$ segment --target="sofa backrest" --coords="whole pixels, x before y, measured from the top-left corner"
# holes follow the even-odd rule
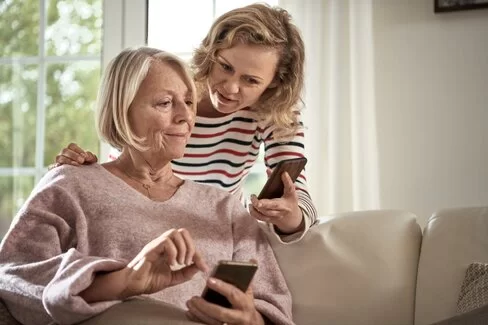
[[[477,262],[488,263],[488,207],[473,207],[471,208],[454,208],[442,210],[434,214],[429,220],[425,228],[420,256],[416,298],[415,325],[427,325],[454,316],[457,312],[457,301],[467,268],[472,263]]]
[[[273,237],[269,236],[274,251],[292,293],[294,321],[299,325],[342,325],[346,324],[365,325],[392,325],[413,324],[415,288],[419,252],[422,234],[415,215],[407,212],[382,210],[343,213],[320,219],[321,223],[310,230],[306,237],[297,243],[285,245],[281,244]]]

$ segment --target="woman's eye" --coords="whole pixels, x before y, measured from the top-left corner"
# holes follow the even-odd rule
[[[251,84],[257,84],[259,83],[258,80],[257,80],[253,78],[247,78],[247,82]]]
[[[160,102],[156,105],[160,107],[166,108],[170,106],[171,106],[172,102],[170,101],[164,101]]]
[[[193,101],[191,100],[186,100],[185,102],[187,106],[192,106],[193,105]]]
[[[232,71],[232,67],[229,65],[224,63],[220,63],[222,68],[226,71]]]

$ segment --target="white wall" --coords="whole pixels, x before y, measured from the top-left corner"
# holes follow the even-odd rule
[[[417,213],[423,226],[432,212],[440,208],[473,205],[488,205],[488,9],[438,14],[433,13],[433,0],[373,0],[373,21],[375,80],[375,92],[377,113],[380,183],[380,203],[382,208],[401,208]]]

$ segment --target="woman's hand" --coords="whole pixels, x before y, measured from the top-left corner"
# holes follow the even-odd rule
[[[169,230],[146,245],[134,259],[123,269],[116,271],[97,275],[91,286],[79,294],[88,302],[115,300],[122,300],[137,295],[154,293],[164,289],[190,280],[198,271],[207,272],[208,267],[199,253],[195,248],[192,238],[185,228]],[[177,270],[172,270],[177,264],[185,266]]]
[[[89,151],[84,150],[74,143],[70,143],[67,147],[62,149],[60,153],[55,157],[56,165],[57,166],[65,164],[71,164],[69,165],[79,166],[83,164],[90,164],[98,162],[98,157]]]
[[[250,214],[256,219],[272,223],[284,234],[291,234],[303,230],[304,226],[303,214],[302,211],[298,205],[298,196],[296,192],[294,184],[287,172],[283,172],[281,176],[282,181],[284,185],[284,190],[282,198],[270,199],[264,199],[258,200],[255,194],[251,196]]]
[[[187,315],[190,320],[202,322],[206,324],[213,325],[231,324],[234,325],[265,325],[264,319],[256,309],[254,303],[254,298],[251,285],[245,293],[236,287],[218,279],[214,278],[209,278],[207,282],[208,287],[220,293],[226,297],[232,305],[232,308],[226,308],[206,301],[201,297],[195,296],[187,301],[188,312]]]
[[[196,251],[193,240],[189,232],[185,228],[179,229],[171,229],[145,246],[141,251],[126,267],[128,273],[125,292],[129,296],[143,294],[151,294],[172,286],[178,285],[191,279],[198,271],[207,272],[208,267],[198,251]],[[186,265],[178,270],[173,270],[173,268],[178,265]]]

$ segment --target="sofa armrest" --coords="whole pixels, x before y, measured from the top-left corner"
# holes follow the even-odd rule
[[[421,230],[416,221],[416,216],[408,212],[385,210],[344,213],[322,218],[320,224],[312,228],[300,242],[287,245],[280,244],[272,235],[268,236],[292,294],[294,319],[297,324],[326,324],[330,325],[343,324],[413,324],[415,288],[419,251],[421,240]]]
[[[416,303],[415,324],[425,325],[455,316],[457,312],[457,302],[466,270],[471,263],[475,262],[488,263],[488,207],[467,207],[463,208],[456,208],[444,209],[437,212],[429,219],[425,228],[419,264]]]

